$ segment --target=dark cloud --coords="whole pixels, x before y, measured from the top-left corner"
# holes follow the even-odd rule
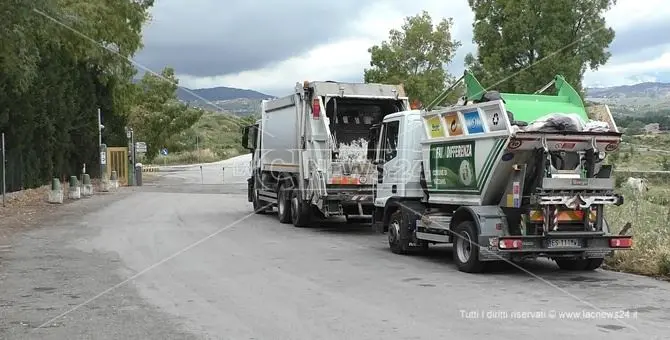
[[[654,21],[646,21],[634,27],[628,27],[624,30],[619,30],[615,31],[615,38],[611,45],[610,50],[613,56],[624,58],[624,55],[634,54],[638,54],[642,51],[650,51],[651,48],[670,43],[670,21],[666,20],[658,20]],[[636,59],[640,59],[636,55]]]
[[[144,49],[138,53],[136,61],[155,71],[167,65],[175,68],[178,73],[201,77],[225,74],[260,68],[273,62],[284,60],[334,39],[347,35],[346,26],[354,19],[361,6],[353,0],[344,0],[325,2],[309,0],[292,0],[281,3],[270,0],[225,1],[219,0],[158,0],[152,12],[152,23],[144,31]]]

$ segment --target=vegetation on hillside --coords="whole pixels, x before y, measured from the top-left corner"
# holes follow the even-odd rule
[[[169,139],[166,144],[170,154],[166,157],[160,157],[153,161],[158,164],[186,164],[211,162],[236,156],[246,152],[241,145],[241,131],[243,126],[254,123],[257,115],[252,115],[238,118],[213,112],[206,111],[194,125]]]
[[[165,68],[160,76],[149,73],[145,74],[141,81],[134,86],[135,105],[130,109],[129,124],[135,131],[135,139],[147,143],[146,159],[150,161],[154,159],[162,148],[175,136],[191,128],[203,116],[203,110],[190,107],[177,100],[176,95],[178,87],[174,72],[171,68]]]

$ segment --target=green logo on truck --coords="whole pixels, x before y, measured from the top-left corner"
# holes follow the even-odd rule
[[[431,145],[430,154],[431,152],[430,165],[433,188],[439,190],[478,190],[478,185],[475,169],[475,146],[474,142],[459,142],[461,143]]]

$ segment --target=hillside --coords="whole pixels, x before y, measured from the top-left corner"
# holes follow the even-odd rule
[[[193,106],[200,107],[209,111],[222,112],[233,114],[239,116],[247,116],[259,112],[261,100],[266,99],[273,98],[273,96],[252,90],[226,87],[221,87],[197,89],[188,89],[181,86],[177,93],[179,101],[187,102]]]
[[[587,99],[591,101],[611,104],[620,107],[624,110],[633,112],[638,111],[656,111],[670,108],[670,83],[654,82],[645,82],[640,84],[610,87],[590,88],[586,88]]]
[[[177,93],[178,98],[183,101],[189,102],[206,100],[214,102],[230,100],[242,98],[249,99],[256,99],[260,100],[274,97],[269,95],[252,90],[226,87],[203,88],[199,89],[189,89],[182,87],[180,87]]]

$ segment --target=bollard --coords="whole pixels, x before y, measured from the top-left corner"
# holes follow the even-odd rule
[[[136,181],[135,185],[138,186],[142,186],[143,184],[143,180],[142,175],[143,167],[141,163],[137,163],[135,166],[135,173]]]
[[[110,190],[110,183],[109,179],[106,174],[101,175],[101,179],[99,185],[99,190],[102,192],[109,192]]]
[[[84,173],[82,176],[81,195],[85,197],[89,197],[93,195],[93,190],[90,178],[90,175]]]
[[[71,199],[80,199],[81,197],[81,189],[79,185],[78,180],[76,176],[71,176],[69,181],[69,185],[68,196]]]
[[[111,173],[110,179],[111,185],[112,188],[117,189],[119,186],[119,182],[117,173],[114,169]]]
[[[222,184],[225,184],[225,167],[222,167]]]
[[[53,178],[52,181],[51,189],[48,195],[48,199],[49,203],[60,204],[64,203],[63,202],[63,190],[61,186],[61,184],[58,178]]]

